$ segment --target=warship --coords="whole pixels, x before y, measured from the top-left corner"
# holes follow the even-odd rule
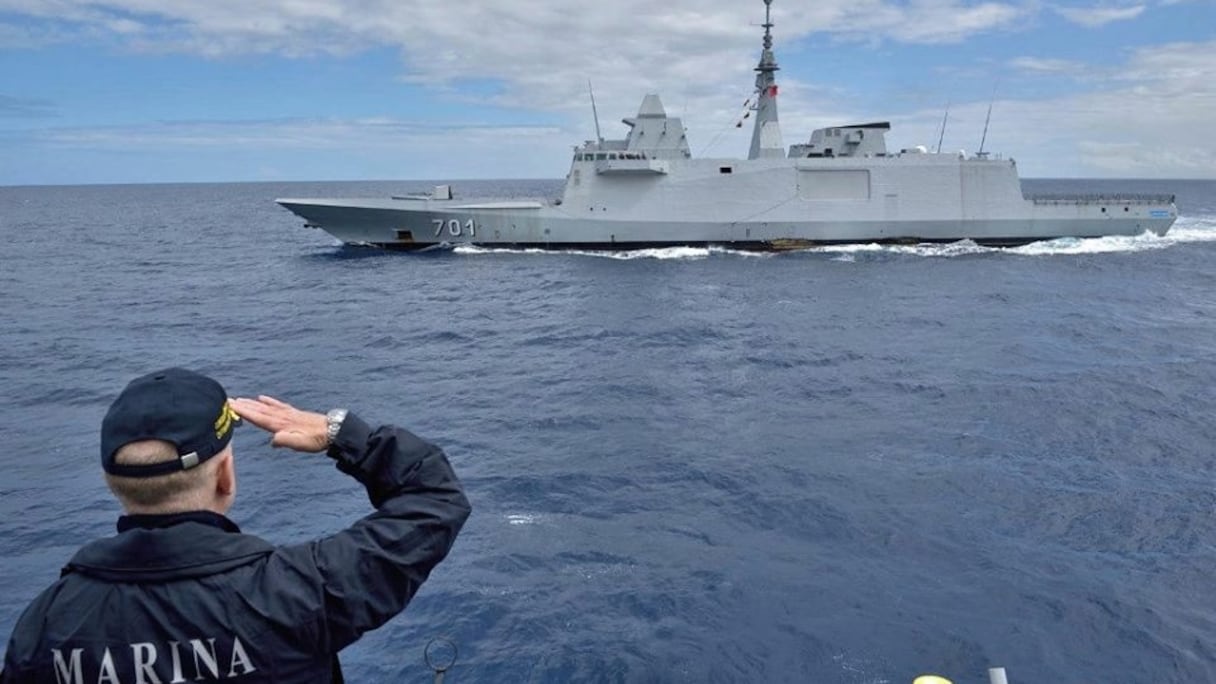
[[[575,148],[561,198],[531,200],[465,199],[442,184],[426,195],[363,199],[277,199],[280,205],[347,244],[406,250],[464,246],[585,250],[623,250],[683,246],[715,246],[743,250],[780,251],[850,243],[935,243],[968,240],[987,246],[1011,246],[1059,238],[1165,234],[1178,216],[1172,195],[1024,195],[1015,161],[986,153],[931,152],[922,145],[893,151],[886,148],[887,121],[815,129],[807,141],[784,147],[778,117],[778,65],[773,50],[772,0],[766,0],[763,47],[756,71],[754,96],[745,103],[754,125],[748,158],[693,158],[681,118],[668,116],[657,93],[645,95],[636,117],[622,120],[629,130],[625,139],[608,140],[598,137]]]

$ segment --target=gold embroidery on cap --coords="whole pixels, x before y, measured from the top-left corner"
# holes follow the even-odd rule
[[[219,416],[214,423],[215,434],[217,439],[221,439],[231,430],[234,420],[238,418],[229,404],[225,402],[222,408]]]

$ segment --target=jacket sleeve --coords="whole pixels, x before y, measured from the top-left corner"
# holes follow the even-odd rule
[[[42,637],[45,632],[46,615],[59,590],[61,583],[56,583],[39,594],[25,609],[16,622],[6,650],[3,663],[0,667],[0,684],[30,684],[46,680],[46,676],[41,676],[36,672],[37,658],[45,653],[40,647]]]
[[[387,425],[374,430],[356,416],[349,413],[329,453],[341,471],[362,482],[376,511],[339,533],[308,544],[280,549],[289,565],[311,565],[319,585],[324,634],[318,634],[320,647],[335,653],[356,640],[364,633],[378,627],[402,611],[435,566],[446,556],[472,509],[442,449],[400,428]]]

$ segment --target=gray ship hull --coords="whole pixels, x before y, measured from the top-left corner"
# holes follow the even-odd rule
[[[923,163],[887,164],[886,174],[846,167],[839,170],[849,178],[833,179],[833,164],[817,163],[806,180],[807,167],[773,162],[752,181],[737,173],[714,176],[684,169],[682,184],[667,176],[639,180],[622,192],[601,188],[571,193],[570,183],[562,201],[526,201],[406,199],[279,199],[278,203],[347,244],[413,250],[449,245],[591,250],[623,250],[675,246],[716,246],[744,250],[786,250],[833,244],[950,242],[968,239],[989,246],[1011,246],[1064,237],[1134,236],[1146,233],[1165,234],[1178,215],[1171,196],[1134,195],[1023,197],[1011,162],[951,160],[944,163],[927,155]],[[973,201],[965,194],[970,186],[983,187],[982,201]],[[718,170],[727,161],[684,162]],[[809,180],[824,184],[812,189],[798,185]],[[581,187],[605,181],[581,179]]]
[[[278,202],[306,220],[309,227],[321,227],[345,244],[403,250],[412,250],[461,245],[562,250],[626,250],[682,246],[713,246],[752,251],[780,251],[826,245],[863,243],[896,244],[935,243],[970,240],[985,246],[1007,247],[1064,237],[1136,236],[1148,232],[1163,236],[1173,222],[1173,218],[1153,217],[1146,210],[1125,218],[1063,218],[909,221],[897,222],[805,221],[797,223],[742,222],[724,225],[695,222],[631,222],[559,216],[541,209],[502,211],[469,209],[437,205],[393,208],[353,204],[350,200],[303,200],[283,199]],[[453,236],[446,228],[454,220],[462,230]]]

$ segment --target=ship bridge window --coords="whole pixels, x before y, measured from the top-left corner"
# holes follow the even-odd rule
[[[729,174],[733,173],[733,167],[729,166],[724,166],[720,167],[720,174]]]

